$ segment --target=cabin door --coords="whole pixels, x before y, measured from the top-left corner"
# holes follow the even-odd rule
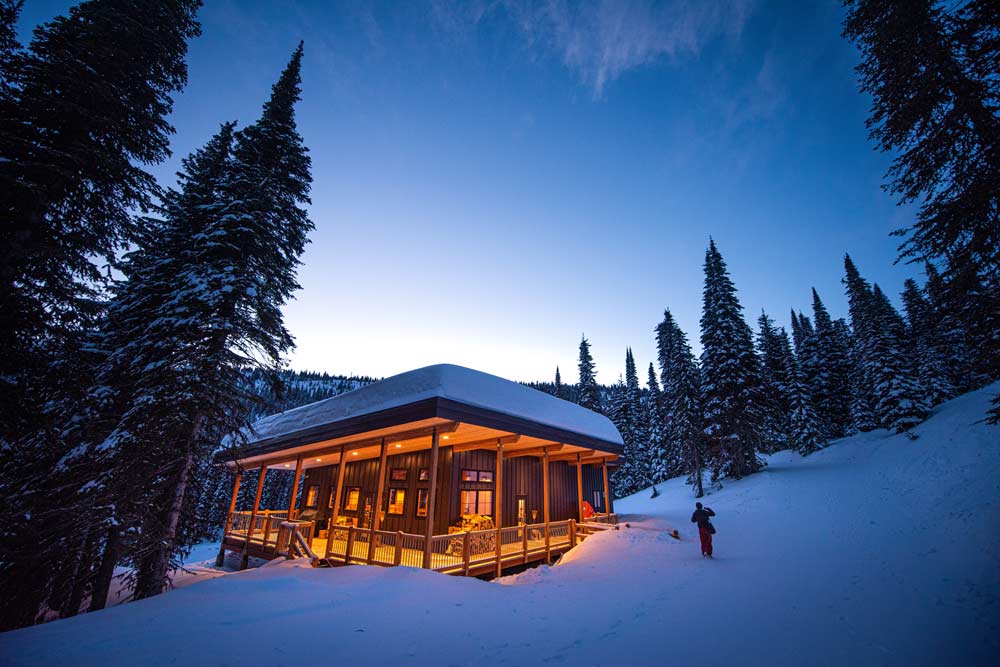
[[[373,527],[374,508],[375,500],[375,493],[367,493],[365,496],[364,510],[361,519],[361,528],[369,528]]]

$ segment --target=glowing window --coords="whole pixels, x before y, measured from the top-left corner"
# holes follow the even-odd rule
[[[493,512],[493,494],[492,490],[461,490],[461,505],[463,514],[475,514],[488,516],[492,516]]]
[[[310,485],[307,490],[306,503],[305,502],[306,507],[312,508],[316,507],[319,490],[320,489],[319,485]]]
[[[418,489],[418,498],[416,508],[416,517],[426,517],[428,513],[428,502],[429,494],[428,489]]]
[[[399,488],[390,488],[389,492],[387,514],[394,515],[399,515],[403,514],[405,501],[405,489]]]
[[[346,494],[343,509],[349,511],[357,511],[359,504],[361,488],[356,486],[354,487],[349,487]]]

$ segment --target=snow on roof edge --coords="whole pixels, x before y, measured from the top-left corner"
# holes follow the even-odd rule
[[[444,398],[509,416],[524,419],[613,444],[624,446],[617,429],[607,417],[560,398],[510,380],[465,367],[449,364],[437,364],[402,373],[339,395],[262,418],[254,423],[248,436],[250,444],[318,426],[398,407],[431,398]]]

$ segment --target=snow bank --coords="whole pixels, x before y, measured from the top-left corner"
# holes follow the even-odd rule
[[[659,486],[661,496],[650,500],[648,491],[617,502],[632,528],[595,534],[557,565],[504,578],[501,585],[405,568],[384,569],[356,566],[320,571],[289,562],[220,577],[154,598],[79,617],[0,635],[0,665],[227,665],[382,664],[773,665],[988,665],[1000,650],[1000,430],[980,424],[991,392],[982,391],[953,400],[917,429],[919,441],[878,432],[847,439],[805,459],[789,453],[774,455],[767,470],[711,494],[704,501],[717,512],[716,560],[702,561],[690,517],[694,500],[680,479]],[[666,534],[676,526],[681,542]]]
[[[489,374],[455,365],[441,364],[406,372],[362,387],[350,392],[264,418],[254,424],[251,442],[291,433],[312,427],[408,404],[431,398],[445,398],[511,416],[518,417],[620,445],[623,440],[612,422],[603,415],[529,387]]]

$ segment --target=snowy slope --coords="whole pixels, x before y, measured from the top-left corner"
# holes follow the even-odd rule
[[[648,491],[616,503],[619,511],[633,513],[631,529],[595,535],[555,567],[535,569],[496,584],[407,569],[347,568],[316,570],[283,563],[217,578],[154,598],[75,618],[0,635],[0,665],[160,665],[436,664],[725,665],[986,665],[1000,653],[1000,429],[975,423],[985,413],[989,390],[952,400],[918,429],[919,441],[877,432],[847,439],[805,459],[786,453],[773,456],[765,472],[727,486],[705,500],[717,513],[716,560],[702,561],[690,517],[694,500],[679,479],[660,486],[661,496],[650,501]],[[682,533],[678,543],[663,531],[676,526]]]

